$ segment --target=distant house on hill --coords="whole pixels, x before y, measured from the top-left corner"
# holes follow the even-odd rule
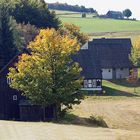
[[[119,11],[108,11],[106,15],[107,18],[120,19],[124,19],[123,13]]]
[[[129,39],[107,39],[103,38],[101,39],[95,39],[91,41],[90,41],[83,46],[77,55],[77,63],[78,61],[83,69],[83,70],[81,74],[85,79],[83,85],[83,89],[86,90],[100,90],[101,88],[101,80],[104,79],[121,79],[126,78],[129,76],[130,72],[130,70],[134,67],[129,59],[129,56],[131,52],[131,46],[132,48],[131,40]]]

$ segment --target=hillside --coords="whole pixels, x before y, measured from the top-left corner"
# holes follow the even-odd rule
[[[58,17],[59,17],[63,24],[64,23],[72,23],[77,25],[80,26],[82,31],[91,35],[95,37],[129,37],[134,38],[140,34],[140,21],[124,20],[105,19],[101,18],[97,18],[95,14],[87,14],[86,18],[82,18],[80,13],[74,12],[61,11],[57,10],[56,13]]]
[[[79,26],[80,26],[82,31],[87,33],[100,32],[113,32],[130,31],[135,31],[139,30],[140,32],[140,21],[132,21],[118,20],[108,19],[92,18],[88,18],[72,17],[67,17],[61,16],[60,19],[64,22],[73,23]]]

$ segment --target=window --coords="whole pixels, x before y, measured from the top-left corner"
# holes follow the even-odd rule
[[[17,101],[17,95],[13,95],[13,101]]]
[[[94,89],[96,86],[96,79],[95,81],[94,79],[92,85]]]
[[[110,68],[108,71],[109,72],[111,72]]]
[[[88,80],[84,80],[84,88],[92,88],[101,87],[101,80],[99,79],[91,79],[93,80],[90,79]]]
[[[10,85],[12,81],[12,79],[11,78],[7,78],[7,84]]]
[[[88,80],[84,80],[84,88],[87,88],[88,86]]]
[[[92,80],[88,80],[88,87],[91,88],[92,88]]]

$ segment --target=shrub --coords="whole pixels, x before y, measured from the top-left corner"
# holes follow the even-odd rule
[[[82,18],[86,18],[86,13],[82,13]]]
[[[106,123],[103,118],[103,116],[93,115],[91,115],[89,119],[89,122],[93,124],[97,124],[95,125],[103,127],[108,127]]]

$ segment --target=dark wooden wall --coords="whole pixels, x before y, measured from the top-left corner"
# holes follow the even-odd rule
[[[7,79],[5,74],[3,73],[4,75],[1,74],[0,77],[0,119],[19,119],[19,102],[21,98],[21,93],[16,90],[13,89],[9,87],[9,85],[7,83]],[[15,95],[17,96],[17,100],[13,100],[13,96]]]

